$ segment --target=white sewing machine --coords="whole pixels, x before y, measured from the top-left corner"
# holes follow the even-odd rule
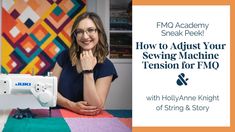
[[[52,107],[56,106],[57,94],[57,78],[53,76],[42,76],[26,74],[0,74],[0,95],[15,94],[30,94],[34,95],[34,96],[40,104],[41,106],[46,107]]]

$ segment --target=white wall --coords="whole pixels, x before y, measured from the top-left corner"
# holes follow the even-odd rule
[[[119,77],[113,82],[106,102],[105,108],[110,109],[132,109],[132,67],[131,63],[121,63],[119,64],[114,62],[114,64],[117,70]]]
[[[107,99],[105,107],[107,109],[132,109],[132,66],[131,59],[123,59],[125,60],[119,59],[120,60],[113,59],[115,60],[112,60],[117,70],[119,77],[113,82],[108,96]],[[17,107],[26,108],[24,107],[37,108],[41,108],[39,104],[36,100],[32,95],[28,95],[20,96],[10,95],[12,96],[0,96],[0,109],[5,109]],[[88,11],[91,11],[95,12],[100,15],[101,18],[104,24],[105,30],[106,30],[108,39],[109,39],[109,1],[107,0],[87,0],[88,6]],[[1,40],[0,43],[1,45]]]

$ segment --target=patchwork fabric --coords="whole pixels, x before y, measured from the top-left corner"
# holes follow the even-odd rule
[[[78,131],[84,132],[82,131],[91,132],[131,132],[132,122],[132,116],[131,118],[132,113],[131,110],[104,110],[101,114],[94,116],[86,116],[80,115],[64,109],[52,109],[51,114],[51,118],[48,114],[49,110],[47,109],[32,109],[31,112],[37,116],[34,118],[32,118],[14,119],[12,116],[16,110],[12,110],[9,115],[10,115],[7,120],[3,128],[3,131],[23,131],[21,132],[28,131],[72,131],[76,132]]]
[[[67,48],[71,45],[70,34],[71,28],[74,21],[75,17],[81,13],[86,11],[86,0],[2,0],[2,35],[1,39],[2,43],[1,50],[0,52],[2,57],[1,70],[2,73],[24,73],[42,75],[46,75],[50,71],[51,71],[55,63],[55,60],[58,54]]]
[[[95,116],[88,116],[77,114],[65,109],[61,109],[60,112],[61,113],[63,117],[68,118],[80,117],[81,118],[111,118],[114,116],[106,111],[103,111],[99,114]]]
[[[93,118],[95,119],[89,118],[76,118],[78,119],[65,118],[65,120],[71,129],[72,131],[77,132],[131,132],[131,128],[128,127],[117,119],[118,118]]]
[[[63,118],[30,118],[16,119],[12,117],[9,117],[7,121],[7,122],[4,127],[3,132],[39,132],[41,131],[46,132],[55,132],[53,131],[62,132],[70,132],[70,130],[69,126],[68,126]]]

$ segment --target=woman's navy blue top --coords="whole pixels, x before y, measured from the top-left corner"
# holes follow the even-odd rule
[[[82,73],[78,73],[76,69],[76,66],[72,66],[72,64],[69,56],[69,52],[70,51],[66,50],[59,55],[58,56],[56,60],[58,64],[62,67],[62,71],[59,78],[58,83],[58,90],[61,95],[70,100],[75,102],[79,101],[83,101],[83,75]],[[93,70],[94,71],[93,76],[94,74],[94,79],[95,81],[100,78],[112,75],[113,76],[112,81],[116,79],[118,76],[115,68],[112,62],[107,58],[106,58],[103,63],[97,63]]]

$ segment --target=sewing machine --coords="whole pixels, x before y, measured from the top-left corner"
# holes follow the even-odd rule
[[[56,106],[57,94],[57,78],[53,76],[44,76],[25,74],[0,74],[0,95],[10,95],[8,94],[17,95],[32,94],[40,104],[43,107],[52,107]]]

